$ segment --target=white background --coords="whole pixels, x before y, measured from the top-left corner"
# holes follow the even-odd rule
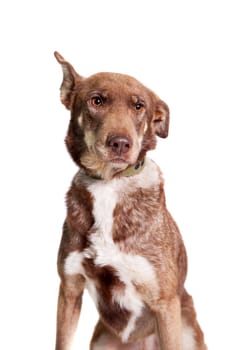
[[[54,348],[56,308],[58,287],[58,279],[56,269],[56,258],[65,212],[64,197],[76,168],[69,157],[63,142],[70,115],[59,102],[59,88],[62,76],[60,67],[53,56],[53,51],[57,50],[72,63],[80,74],[86,76],[99,71],[115,71],[133,75],[151,88],[167,102],[171,111],[170,136],[165,140],[160,140],[157,149],[151,155],[162,168],[166,182],[167,203],[181,230],[188,250],[189,266],[187,289],[194,297],[199,320],[206,335],[206,341],[210,350],[233,350],[232,324],[233,302],[232,271],[233,267],[232,248],[232,198],[233,194],[232,179],[233,59],[233,15],[230,1],[181,1],[95,0],[71,1],[9,1],[1,2],[0,17],[1,52],[0,57],[0,107],[1,111],[0,144],[1,185],[0,278],[0,345],[1,349],[49,350]],[[86,296],[75,349],[87,350],[96,316],[90,297]]]

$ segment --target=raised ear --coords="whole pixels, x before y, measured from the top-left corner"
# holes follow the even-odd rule
[[[156,135],[162,138],[166,138],[168,136],[169,126],[169,120],[170,118],[169,113],[169,109],[166,103],[159,99],[156,103],[156,107],[154,116],[153,121],[153,125],[155,132]]]
[[[67,109],[71,109],[73,101],[74,94],[74,90],[78,82],[82,80],[83,78],[77,73],[76,72],[70,63],[65,60],[59,53],[55,51],[54,54],[58,62],[61,64],[63,73],[63,80],[60,89],[60,96],[61,102],[65,105]]]

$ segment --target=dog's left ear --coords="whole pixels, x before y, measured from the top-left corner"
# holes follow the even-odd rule
[[[58,62],[61,64],[63,73],[63,80],[60,89],[60,97],[61,101],[66,107],[66,108],[70,110],[72,106],[74,99],[74,91],[77,84],[79,82],[84,79],[75,71],[75,70],[72,65],[63,58],[59,53],[55,51],[54,54]]]
[[[160,137],[162,138],[166,138],[168,136],[169,128],[169,120],[170,118],[169,113],[169,109],[166,103],[159,99],[157,99],[155,107],[155,111],[152,122],[153,122],[153,126],[155,134]]]

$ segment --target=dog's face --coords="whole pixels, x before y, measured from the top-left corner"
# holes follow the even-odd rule
[[[151,149],[155,148],[156,142],[156,135],[164,138],[168,136],[169,118],[169,111],[167,105],[162,101],[152,92],[135,79],[127,75],[112,73],[98,73],[88,78],[84,78],[77,74],[72,66],[57,53],[55,53],[56,58],[62,66],[63,70],[63,82],[61,86],[61,101],[71,112],[71,118],[66,140],[67,147],[74,161],[92,175],[107,179],[112,177],[144,157],[146,152]]]

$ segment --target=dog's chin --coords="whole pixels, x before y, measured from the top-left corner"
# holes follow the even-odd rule
[[[117,159],[112,159],[107,162],[108,166],[112,169],[112,174],[114,175],[120,172],[125,170],[130,164],[130,163],[125,160],[119,158]]]
[[[82,166],[84,167],[87,173],[91,176],[99,178],[106,180],[109,180],[115,176],[119,172],[124,170],[129,166],[131,162],[123,158],[117,157],[110,158],[110,157],[104,158],[106,157],[101,157],[95,153],[89,152],[85,152],[81,157],[80,161]]]

